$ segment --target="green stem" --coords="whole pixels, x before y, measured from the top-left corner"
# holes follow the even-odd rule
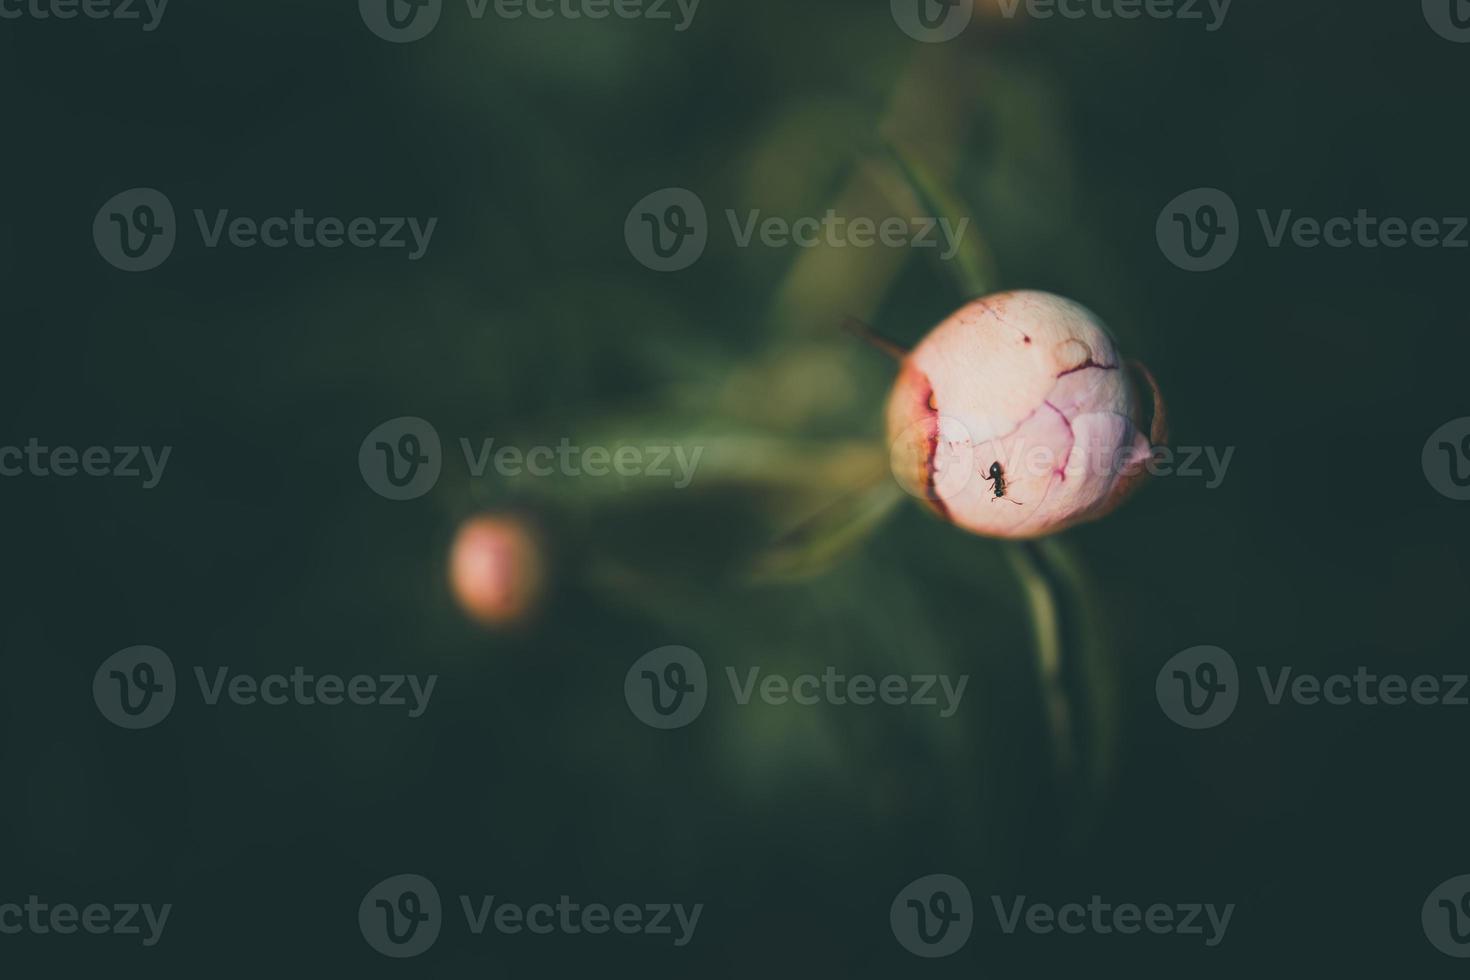
[[[1084,831],[1106,782],[1112,752],[1115,700],[1113,664],[1107,645],[1108,630],[1102,627],[1089,578],[1061,541],[1050,538],[1037,542],[1020,542],[1008,550],[1029,604],[1035,638],[1039,686],[1051,741],[1057,787],[1066,811],[1075,817],[1074,831]]]
[[[921,206],[929,210],[933,216],[955,221],[966,219],[966,224],[955,226],[965,229],[959,239],[957,253],[947,265],[962,296],[967,300],[983,296],[994,290],[996,278],[993,258],[985,244],[979,227],[962,201],[953,193],[913,154],[892,141],[885,141],[885,149],[897,172]]]
[[[1064,654],[1064,628],[1060,581],[1035,542],[1024,540],[1009,550],[1025,594],[1033,623],[1040,691],[1051,737],[1053,763],[1058,780],[1064,786],[1072,786],[1076,780],[1079,751],[1074,713],[1064,673],[1068,667]]]

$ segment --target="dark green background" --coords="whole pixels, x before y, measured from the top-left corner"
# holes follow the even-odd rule
[[[0,481],[0,546],[10,575],[0,620],[0,900],[173,902],[163,942],[147,951],[120,937],[0,937],[5,976],[1053,976],[1065,969],[1129,970],[1137,976],[1394,969],[1430,977],[1459,969],[1426,943],[1419,906],[1442,879],[1470,871],[1462,752],[1469,708],[1266,707],[1255,667],[1351,672],[1358,664],[1409,674],[1464,671],[1466,508],[1426,484],[1418,457],[1428,434],[1468,413],[1464,250],[1267,249],[1255,208],[1405,217],[1469,214],[1461,94],[1470,52],[1432,34],[1416,4],[1236,3],[1217,33],[1197,22],[980,23],[950,45],[920,46],[896,29],[885,3],[703,0],[691,31],[663,24],[470,21],[454,2],[431,38],[401,48],[374,39],[351,4],[173,3],[156,33],[131,24],[0,22],[0,94],[4,95],[1,444],[172,444],[161,487],[144,493],[133,482],[27,478]],[[745,587],[728,574],[738,549],[768,528],[770,495],[747,485],[637,495],[446,480],[412,504],[380,500],[362,483],[357,444],[374,425],[400,414],[434,421],[445,440],[590,441],[637,414],[672,430],[733,410],[710,392],[799,336],[832,411],[810,410],[784,433],[802,439],[877,439],[889,367],[836,334],[844,312],[867,312],[890,335],[913,342],[962,298],[926,257],[911,260],[875,312],[830,303],[830,321],[795,325],[771,314],[794,253],[736,248],[719,232],[694,268],[650,273],[630,258],[621,228],[629,207],[664,186],[689,186],[717,213],[821,214],[868,148],[898,79],[925,59],[945,58],[972,89],[947,93],[963,108],[954,190],[976,216],[998,261],[999,286],[1051,289],[1100,313],[1164,383],[1175,423],[1174,442],[1238,447],[1225,485],[1161,479],[1108,520],[1066,536],[1097,581],[1118,695],[1118,745],[1108,797],[1087,831],[1074,835],[1048,778],[1022,597],[998,543],[967,536],[909,507],[829,574],[789,587]],[[734,707],[721,696],[692,727],[672,734],[646,729],[620,696],[626,667],[669,642],[700,650],[713,673],[728,665],[971,674],[966,702],[953,720],[916,711]],[[141,642],[192,666],[442,675],[429,713],[205,707],[189,692],[160,727],[135,734],[108,725],[90,702],[96,665]],[[648,937],[470,937],[452,919],[433,951],[405,964],[381,959],[360,939],[355,909],[366,889],[390,873],[423,873],[452,896],[705,903],[687,949]],[[188,236],[159,270],[129,277],[102,262],[89,227],[100,204],[125,187],[153,186],[173,201],[244,214],[439,215],[423,262],[394,252],[206,251]],[[457,612],[443,584],[443,563],[457,521],[483,508],[530,510],[547,532],[553,584],[540,620],[519,633],[485,633]],[[1224,945],[1206,950],[1196,938],[1000,936],[989,895],[1238,904]],[[1175,652],[1205,642],[1230,650],[1252,682],[1225,726],[1204,733],[1174,727],[1157,709],[1154,673]],[[921,874],[961,876],[977,898],[977,932],[959,955],[926,963],[902,951],[887,928],[888,902]],[[1234,260],[1210,275],[1170,265],[1154,243],[1154,218],[1177,193],[1203,184],[1228,190],[1249,223]],[[755,176],[761,166],[790,177],[781,195]],[[602,571],[638,572],[621,590]]]

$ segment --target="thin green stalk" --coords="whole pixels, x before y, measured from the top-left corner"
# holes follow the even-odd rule
[[[1063,606],[1061,586],[1035,542],[1024,541],[1010,548],[1009,553],[1025,594],[1032,622],[1041,695],[1050,733],[1054,768],[1059,781],[1064,785],[1071,785],[1076,779],[1079,751],[1074,713],[1065,678]]]
[[[1033,626],[1039,686],[1050,736],[1056,783],[1068,813],[1076,818],[1075,828],[1081,831],[1090,818],[1106,782],[1111,758],[1114,723],[1112,662],[1106,639],[1108,631],[1100,627],[1092,584],[1079,563],[1058,538],[1048,538],[1038,542],[1020,542],[1007,549],[1024,591]]]
[[[954,222],[968,218],[959,239],[957,252],[948,264],[961,294],[968,300],[988,294],[994,290],[996,279],[993,258],[985,244],[981,230],[963,202],[952,192],[914,155],[892,141],[885,141],[884,148],[897,171],[920,205],[937,218],[942,217]]]

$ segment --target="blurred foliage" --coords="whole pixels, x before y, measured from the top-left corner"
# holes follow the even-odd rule
[[[208,967],[221,976],[336,967],[387,975],[351,919],[365,888],[391,872],[425,873],[446,893],[707,903],[695,945],[441,941],[428,974],[557,975],[591,967],[656,974],[905,976],[917,967],[887,934],[887,902],[910,879],[940,870],[968,880],[984,918],[990,894],[1241,902],[1229,949],[982,936],[937,972],[1002,975],[1104,964],[1211,975],[1307,951],[1319,965],[1403,966],[1421,946],[1414,914],[1428,887],[1452,873],[1463,794],[1433,747],[1457,744],[1455,718],[1345,710],[1329,718],[1247,704],[1212,738],[1182,737],[1153,704],[1154,671],[1180,648],[1215,642],[1241,663],[1437,672],[1462,663],[1467,572],[1458,513],[1424,487],[1416,463],[1424,435],[1463,409],[1462,262],[1453,254],[1272,252],[1255,240],[1220,272],[1189,277],[1162,260],[1152,238],[1157,209],[1184,188],[1222,186],[1242,205],[1314,213],[1463,214],[1463,136],[1434,97],[1464,81],[1463,54],[1424,31],[1417,7],[1350,15],[1324,2],[1238,9],[1217,35],[1168,22],[1007,21],[993,12],[949,45],[916,45],[895,28],[885,4],[705,2],[687,34],[642,22],[454,22],[415,46],[386,46],[363,32],[352,6],[267,3],[179,7],[159,33],[135,36],[102,24],[0,25],[10,153],[4,223],[7,441],[175,445],[167,480],[151,494],[104,482],[4,482],[3,538],[12,568],[0,737],[10,788],[0,874],[21,895],[177,902],[168,943],[147,953],[160,976]],[[1053,779],[1045,686],[1032,653],[1034,588],[1001,544],[967,536],[906,504],[823,573],[794,582],[751,581],[752,562],[843,500],[860,509],[882,468],[881,409],[893,367],[837,329],[851,315],[904,344],[915,342],[983,279],[993,288],[1045,288],[1088,304],[1163,383],[1180,443],[1240,447],[1224,486],[1165,479],[1110,518],[1046,547],[1074,606],[1081,687],[1097,708],[1080,738],[1118,748],[1085,822]],[[434,709],[413,724],[348,712],[249,712],[182,704],[160,729],[119,738],[85,696],[97,662],[130,643],[158,644],[182,667],[440,672]],[[186,210],[440,215],[431,255],[179,251],[160,272],[125,278],[100,265],[85,232],[99,202],[130,185],[157,185]],[[971,675],[962,711],[741,708],[718,696],[694,726],[670,736],[637,724],[619,693],[628,663],[667,642],[694,647],[712,668]],[[515,632],[485,633],[458,613],[444,584],[446,549],[461,519],[488,510],[526,514],[546,533],[554,583],[540,619]],[[964,274],[909,250],[735,248],[723,213],[907,215],[934,205],[972,215],[978,235]],[[608,481],[472,481],[456,456],[458,438],[506,445],[687,443],[708,447],[694,485],[678,492]],[[363,432],[406,413],[431,419],[446,443],[445,477],[428,498],[392,505],[365,489],[353,461]],[[637,265],[621,240],[627,207],[659,186],[688,186],[711,210],[710,249],[692,269],[662,276]],[[132,969],[137,949],[0,947],[0,969]],[[1374,929],[1382,949],[1344,941]]]

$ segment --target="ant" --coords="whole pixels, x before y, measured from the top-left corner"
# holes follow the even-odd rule
[[[992,463],[987,474],[984,478],[992,482],[991,488],[994,494],[992,501],[1006,497],[1007,487],[1004,471],[1000,462],[996,461]],[[1016,501],[1012,498],[1008,501],[1023,507],[1022,502]]]

